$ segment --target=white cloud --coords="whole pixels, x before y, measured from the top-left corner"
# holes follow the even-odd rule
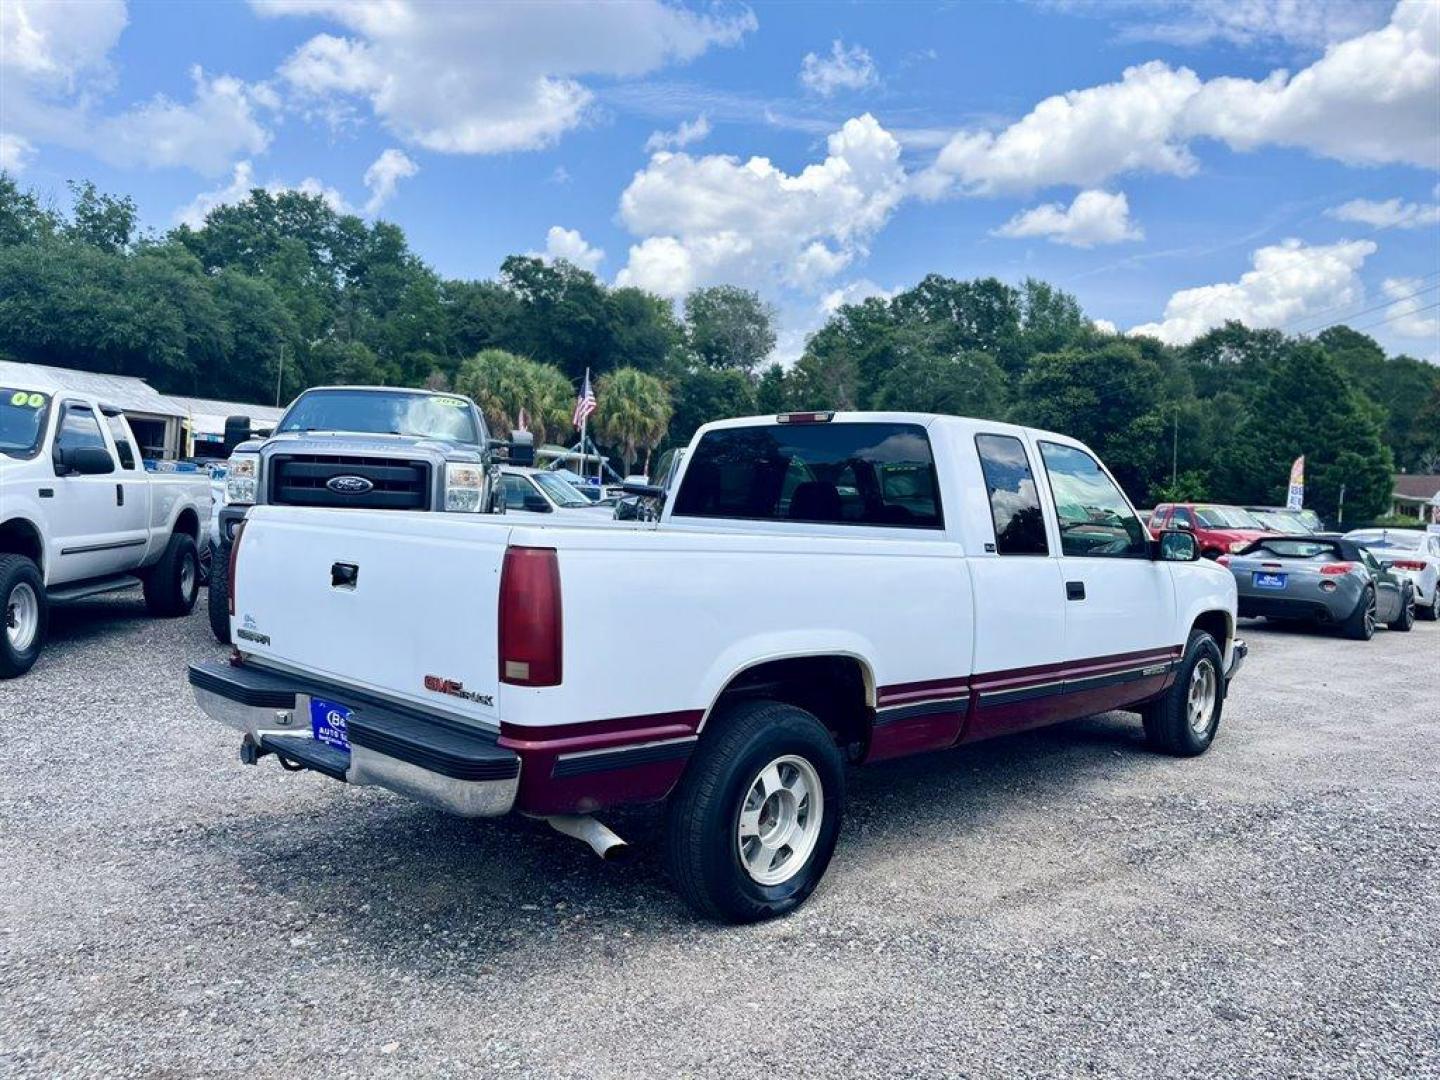
[[[107,58],[128,21],[125,0],[92,0],[84,4],[63,4],[38,0],[7,0],[0,8],[0,50],[7,76],[26,83],[30,89],[53,96],[76,93],[91,79],[107,80],[110,74]]]
[[[1118,328],[1114,322],[1101,318],[1091,319],[1091,323],[1095,330],[1103,334],[1112,335],[1118,333]]]
[[[244,160],[234,166],[230,182],[221,188],[197,194],[190,202],[176,210],[173,216],[176,222],[196,228],[203,226],[205,217],[211,210],[223,205],[234,205],[247,199],[255,188],[261,188],[273,195],[288,191],[295,191],[305,195],[318,196],[336,213],[347,214],[353,212],[339,191],[313,177],[308,177],[293,186],[274,179],[264,184],[257,181],[252,161]]]
[[[367,169],[363,177],[364,185],[371,193],[364,207],[366,214],[373,215],[393,196],[400,180],[412,177],[418,173],[420,167],[399,149],[388,148]]]
[[[181,104],[161,94],[118,115],[101,120],[95,127],[94,153],[113,165],[154,167],[185,166],[205,175],[221,175],[238,156],[262,153],[270,144],[270,134],[258,115],[279,105],[273,90],[263,84],[248,84],[229,75],[209,76],[197,65],[190,70],[195,89],[193,101]]]
[[[1223,77],[1204,82],[1193,71],[1153,61],[1126,69],[1121,80],[1046,98],[1020,120],[999,131],[967,130],[955,134],[917,185],[921,194],[934,197],[956,188],[971,194],[1029,190],[1054,184],[1098,185],[1125,172],[1151,172],[1187,176],[1198,168],[1189,144],[1199,138],[1217,138],[1239,152],[1267,145],[1291,146],[1353,164],[1406,163],[1431,167],[1440,159],[1440,5],[1424,0],[1400,0],[1388,25],[1330,47],[1324,56],[1296,74],[1277,69],[1263,80]]]
[[[830,55],[823,58],[812,52],[803,57],[799,81],[809,91],[828,98],[841,90],[855,91],[863,90],[879,84],[879,76],[874,61],[866,49],[858,45],[847,47],[838,39],[833,41]]]
[[[282,67],[282,76],[302,95],[313,99],[364,98],[388,128],[406,142],[443,152],[489,153],[542,148],[582,122],[594,98],[581,80],[582,76],[634,76],[693,59],[712,47],[734,45],[758,25],[746,8],[700,13],[656,0],[634,0],[624,4],[515,3],[418,5],[412,0],[358,3],[347,0],[250,0],[261,14],[319,16],[342,26],[351,36],[321,33],[301,45]]]
[[[1382,288],[1387,297],[1394,301],[1386,310],[1389,329],[1398,336],[1427,341],[1440,348],[1440,315],[1436,314],[1433,298],[1427,298],[1420,295],[1427,290],[1421,278],[1388,278],[1383,281]]]
[[[838,311],[842,306],[858,304],[869,298],[889,299],[901,292],[900,288],[887,289],[868,279],[862,278],[825,293],[820,299],[819,311],[828,317]]]
[[[659,153],[635,176],[620,198],[620,219],[641,241],[630,248],[629,261],[616,280],[674,298],[697,286],[725,282],[755,287],[771,295],[780,287],[814,292],[867,251],[867,243],[886,223],[907,190],[898,142],[869,114],[850,120],[829,136],[827,158],[789,175],[761,156],[744,161],[730,156]]]
[[[579,230],[567,229],[557,225],[548,228],[546,242],[546,249],[542,257],[549,261],[564,260],[580,268],[594,273],[605,257],[604,251],[589,244],[583,237]]]
[[[0,132],[0,169],[15,174],[23,172],[35,154],[33,144],[21,136],[6,132]]]
[[[1398,228],[1413,229],[1440,224],[1440,204],[1424,204],[1405,202],[1398,198],[1378,201],[1357,198],[1325,211],[1326,215],[1339,220],[1366,224],[1378,229]]]
[[[1111,18],[1121,14],[1119,39],[1126,42],[1155,41],[1184,46],[1196,46],[1219,40],[1241,46],[1266,46],[1278,43],[1298,47],[1317,48],[1355,36],[1385,23],[1391,5],[1373,0],[1357,3],[1352,0],[1230,0],[1221,4],[1211,0],[1129,0],[1123,7],[1110,0],[1053,0],[1048,6],[1064,11]]]
[[[1089,190],[1078,193],[1068,208],[1060,203],[1044,204],[1018,214],[995,231],[996,235],[1013,238],[1044,237],[1056,243],[1080,248],[1143,239],[1143,231],[1129,219],[1128,197],[1122,192],[1112,194],[1101,190]]]
[[[651,133],[645,144],[646,153],[651,153],[663,150],[681,149],[696,142],[704,140],[711,133],[711,126],[707,116],[702,114],[692,121],[682,121],[674,132],[656,131]]]
[[[1253,268],[1238,280],[1177,291],[1168,301],[1161,321],[1132,327],[1128,334],[1153,336],[1169,344],[1183,344],[1231,319],[1255,327],[1282,327],[1297,320],[1350,305],[1364,298],[1364,288],[1357,274],[1367,257],[1378,249],[1372,241],[1343,241],[1328,245],[1308,245],[1292,238],[1279,244],[1258,249],[1252,256]]]

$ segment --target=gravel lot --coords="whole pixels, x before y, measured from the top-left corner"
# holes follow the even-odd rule
[[[122,595],[57,614],[51,647],[28,678],[0,685],[0,1073],[15,1075],[516,1075],[559,1076],[892,1074],[966,1076],[1440,1076],[1440,692],[1440,624],[1419,623],[1410,635],[1381,631],[1369,645],[1245,623],[1253,650],[1212,753],[1189,762],[1145,752],[1134,720],[1121,715],[851,773],[851,812],[826,884],[795,917],[739,930],[696,923],[664,882],[646,813],[610,820],[642,848],[629,866],[601,864],[580,844],[523,819],[466,824],[375,791],[238,763],[237,739],[196,710],[184,681],[185,662],[219,654],[202,617],[154,623],[135,596]]]

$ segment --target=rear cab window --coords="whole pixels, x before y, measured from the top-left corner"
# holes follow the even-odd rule
[[[137,457],[129,438],[127,427],[122,417],[117,414],[110,414],[106,417],[122,469],[132,471],[137,468]]]
[[[932,449],[925,427],[917,424],[876,422],[841,423],[823,422],[715,429],[703,436],[686,466],[672,513],[678,517],[942,530],[944,521]]]
[[[1049,555],[1049,547],[1039,496],[1028,454],[1021,440],[1013,436],[993,434],[977,434],[975,441],[985,482],[994,527],[996,552],[1000,555]]]

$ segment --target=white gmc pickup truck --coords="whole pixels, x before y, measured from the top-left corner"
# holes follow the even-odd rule
[[[197,543],[211,516],[210,481],[204,474],[147,473],[128,423],[119,409],[89,395],[37,382],[25,386],[0,388],[0,609],[4,615],[4,631],[0,638],[0,679],[25,674],[38,658],[45,642],[50,605],[142,583],[148,611],[159,616],[184,615],[193,608],[201,577]]]
[[[1064,436],[985,421],[902,413],[801,413],[707,424],[694,437],[659,523],[604,529],[432,514],[256,507],[246,520],[232,565],[234,659],[192,666],[189,678],[204,711],[243,732],[242,760],[269,756],[355,784],[376,784],[466,816],[529,813],[608,851],[622,842],[589,814],[618,805],[667,800],[666,856],[677,888],[702,914],[739,922],[791,911],[815,889],[836,847],[844,805],[845,765],[946,747],[1110,710],[1137,710],[1155,747],[1179,756],[1203,753],[1215,736],[1228,686],[1247,649],[1235,636],[1236,588],[1225,568],[1199,560],[1193,535],[1173,532],[1152,540],[1111,476],[1084,446]]]

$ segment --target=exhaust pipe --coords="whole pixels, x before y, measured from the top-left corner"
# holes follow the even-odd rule
[[[557,831],[585,842],[603,860],[614,861],[627,857],[631,852],[630,846],[619,836],[593,817],[586,815],[553,815],[546,818],[549,825]]]

